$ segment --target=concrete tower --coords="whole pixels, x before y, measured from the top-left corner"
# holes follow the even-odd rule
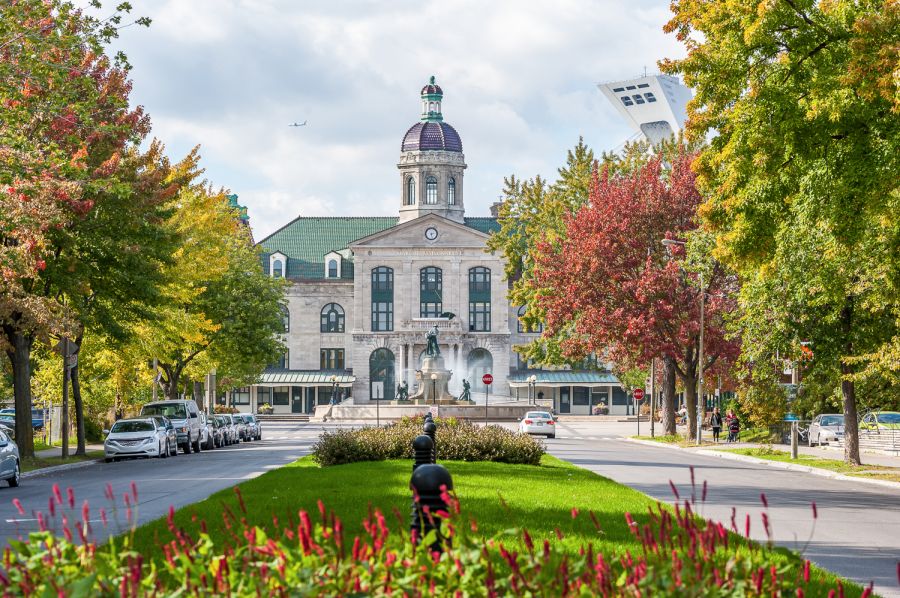
[[[441,108],[443,93],[433,75],[421,91],[422,111],[420,121],[409,128],[403,138],[398,166],[401,181],[401,204],[399,218],[400,223],[428,214],[436,214],[460,223],[464,222],[464,207],[463,174],[466,167],[460,137],[454,128],[443,120]]]
[[[677,78],[665,75],[639,77],[631,80],[600,84],[597,86],[601,91],[636,132],[642,133],[645,138],[654,144],[677,134],[682,130],[686,117],[686,104],[693,97],[690,89],[681,84]]]

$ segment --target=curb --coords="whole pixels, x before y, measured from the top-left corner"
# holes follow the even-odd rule
[[[41,477],[47,475],[60,472],[84,468],[98,464],[103,460],[101,459],[95,459],[48,467],[30,471],[20,474],[20,479],[25,479]]]
[[[885,480],[872,479],[847,475],[820,468],[797,464],[774,461],[709,449],[689,449],[641,439],[624,438],[625,441],[660,448],[665,448],[704,455],[767,466],[785,470],[798,471],[828,478],[844,481],[857,482],[900,490],[900,482],[896,482]]]

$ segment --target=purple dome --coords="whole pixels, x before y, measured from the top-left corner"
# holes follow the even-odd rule
[[[443,93],[441,87],[434,82],[434,77],[432,77],[431,82],[423,87],[421,91],[421,95],[442,95]]]
[[[456,130],[450,125],[444,122],[419,122],[412,126],[405,134],[400,151],[435,150],[462,152],[462,142]]]

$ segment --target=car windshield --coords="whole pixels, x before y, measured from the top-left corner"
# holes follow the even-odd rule
[[[878,422],[888,424],[900,424],[900,413],[882,413],[877,415]]]
[[[834,415],[830,416],[823,416],[820,421],[820,426],[840,426],[844,424],[844,417],[841,415]]]
[[[161,403],[163,404],[145,405],[142,409],[141,415],[159,415],[176,419],[186,419],[187,416],[184,404],[180,403]]]
[[[552,419],[549,413],[545,412],[528,412],[526,415],[527,418],[540,419]]]
[[[245,422],[243,423],[252,424],[253,422],[253,420],[251,416],[245,415],[243,416],[241,416],[241,419]]]
[[[124,421],[120,421],[115,423],[111,429],[111,433],[149,432],[154,431],[154,426],[151,422],[142,420],[134,421],[136,420],[128,420]]]

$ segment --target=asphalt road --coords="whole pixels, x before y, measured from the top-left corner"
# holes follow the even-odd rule
[[[38,528],[35,512],[40,511],[47,515],[49,498],[54,484],[58,484],[65,499],[67,488],[73,488],[76,501],[76,519],[80,518],[82,502],[87,500],[92,510],[92,525],[99,539],[103,528],[98,515],[100,507],[110,510],[105,493],[107,483],[111,484],[119,502],[119,523],[111,522],[109,531],[114,534],[127,528],[126,514],[122,506],[122,494],[130,492],[131,482],[135,483],[138,490],[137,507],[132,514],[139,524],[167,515],[171,504],[176,508],[203,500],[211,494],[291,462],[308,452],[321,431],[321,427],[307,424],[284,424],[272,422],[263,426],[263,440],[187,455],[181,453],[167,459],[137,459],[108,464],[104,463],[45,476],[23,479],[19,488],[0,487],[0,534],[7,540]],[[14,498],[19,499],[26,513],[22,516],[12,504]]]
[[[551,454],[627,485],[662,501],[671,502],[674,498],[668,481],[675,483],[682,498],[691,497],[690,466],[694,467],[699,502],[703,480],[708,481],[708,493],[700,514],[730,525],[732,507],[736,508],[738,527],[742,530],[746,514],[751,514],[751,536],[760,541],[767,540],[760,517],[763,510],[760,494],[765,492],[769,505],[768,511],[774,541],[780,545],[804,552],[809,559],[825,568],[864,584],[874,581],[876,592],[884,596],[900,596],[897,567],[900,560],[900,490],[834,479],[798,472],[627,442],[620,435],[634,434],[633,429],[622,430],[622,426],[563,422],[559,427],[556,440],[548,440],[548,449]],[[813,532],[812,501],[817,503],[818,517]]]

